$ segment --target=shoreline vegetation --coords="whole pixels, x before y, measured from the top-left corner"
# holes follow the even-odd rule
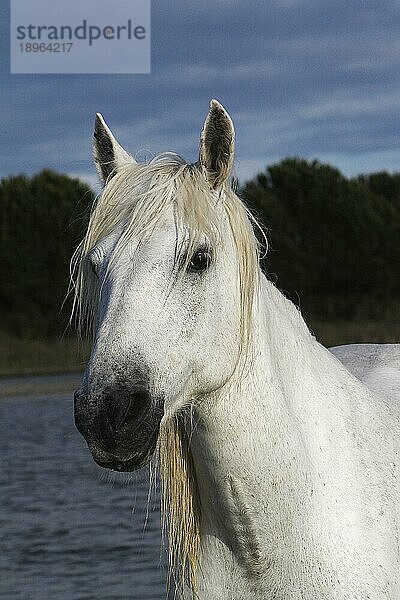
[[[61,374],[83,372],[86,364],[89,351],[88,345],[77,338],[71,337],[48,339],[44,338],[40,339],[29,338],[0,333],[0,378],[7,377]]]
[[[29,397],[34,397],[41,398],[45,396],[59,394],[71,394],[71,401],[73,392],[80,386],[82,378],[82,373],[65,374],[61,373],[59,374],[47,375],[43,376],[39,375],[9,377],[5,378],[0,377],[0,399],[9,399]]]
[[[260,223],[268,239],[268,252],[262,266],[267,275],[288,298],[298,305],[310,330],[323,345],[330,346],[352,343],[391,343],[400,341],[400,280],[397,267],[400,263],[400,174],[383,172],[347,178],[330,165],[298,158],[288,158],[269,167],[239,188],[238,192]],[[88,356],[88,344],[83,343],[67,329],[72,301],[71,295],[67,296],[70,259],[85,233],[94,197],[92,190],[81,181],[50,170],[44,170],[34,176],[19,175],[0,179],[0,272],[4,274],[0,288],[0,388],[4,377],[82,372]]]
[[[83,373],[90,352],[89,345],[74,337],[69,337],[58,339],[32,339],[0,334],[0,389],[2,384],[2,378],[9,377],[78,373]],[[395,343],[400,341],[400,302],[394,304],[379,316],[348,319],[324,320],[319,316],[304,318],[311,332],[319,342],[328,347],[353,343]]]

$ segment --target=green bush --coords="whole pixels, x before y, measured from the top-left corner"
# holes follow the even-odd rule
[[[2,179],[0,183],[0,266],[1,278],[0,295],[1,331],[25,336],[44,336],[61,335],[67,325],[70,302],[61,310],[68,287],[70,258],[85,231],[93,195],[89,188],[80,181],[45,169],[31,178],[22,175]]]

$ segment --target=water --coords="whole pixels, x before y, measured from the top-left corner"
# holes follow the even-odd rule
[[[128,484],[126,476],[109,475],[94,464],[83,440],[73,425],[72,394],[53,394],[49,396],[0,398],[0,598],[10,600],[120,600],[124,599],[157,600],[165,597],[165,569],[160,569],[161,556],[160,521],[157,495],[153,492],[145,529],[149,474],[148,470],[131,475]]]

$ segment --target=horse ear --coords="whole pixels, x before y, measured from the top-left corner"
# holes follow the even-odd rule
[[[217,100],[213,99],[210,103],[210,109],[202,129],[200,144],[200,152],[199,161],[204,170],[207,179],[213,189],[220,187],[228,177],[232,169],[234,154],[234,147],[235,135],[233,123],[228,113],[224,108]]]
[[[96,113],[93,146],[93,153],[96,166],[98,173],[103,184],[105,184],[118,170],[122,166],[128,163],[135,163],[134,158],[119,145],[105,121],[100,113]]]

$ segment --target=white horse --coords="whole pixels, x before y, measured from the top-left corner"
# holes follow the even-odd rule
[[[324,600],[398,600],[400,596],[400,417],[399,413],[400,345],[339,347],[330,352],[313,338],[298,311],[259,270],[257,243],[247,211],[229,184],[234,148],[233,122],[222,106],[213,99],[201,136],[199,162],[190,165],[174,154],[166,154],[140,165],[118,144],[100,114],[96,119],[94,157],[105,186],[93,209],[88,230],[75,259],[76,309],[81,326],[88,321],[93,335],[93,349],[80,391],[75,393],[75,420],[98,464],[121,472],[143,467],[159,445],[172,568],[181,582],[177,588],[184,596],[212,600]]]

